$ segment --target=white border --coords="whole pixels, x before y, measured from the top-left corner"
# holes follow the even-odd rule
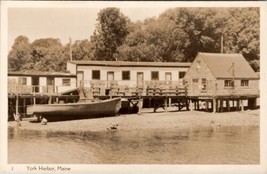
[[[7,164],[7,94],[7,62],[8,46],[7,9],[11,7],[32,7],[39,8],[43,7],[60,8],[71,8],[100,7],[102,8],[111,6],[122,7],[136,7],[149,8],[164,7],[168,8],[179,7],[260,7],[260,35],[261,67],[261,79],[260,88],[261,93],[260,130],[261,149],[260,165],[67,165],[62,164],[62,166],[72,167],[71,173],[85,172],[88,173],[225,173],[229,174],[234,173],[250,174],[267,173],[267,160],[266,156],[267,152],[266,139],[267,131],[266,116],[267,112],[266,101],[267,92],[266,87],[266,70],[267,64],[266,60],[267,50],[266,44],[267,34],[267,27],[266,23],[267,11],[267,2],[241,2],[243,1],[235,2],[189,2],[151,2],[104,2],[88,2],[90,1],[60,2],[45,1],[40,2],[36,1],[32,2],[26,1],[1,1],[1,37],[0,82],[1,86],[0,95],[1,102],[0,111],[0,138],[1,142],[0,149],[0,173],[5,172],[11,172],[11,167],[14,167],[14,172],[17,173],[21,172],[26,173],[30,173],[26,168],[26,165],[11,165]],[[48,164],[47,164],[41,166],[58,166],[60,165]],[[37,173],[35,171],[31,173]]]

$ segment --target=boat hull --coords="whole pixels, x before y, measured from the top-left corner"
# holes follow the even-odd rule
[[[96,118],[101,117],[114,116],[119,112],[121,105],[121,99],[119,98],[114,98],[116,99],[111,99],[98,102],[86,103],[78,103],[56,104],[33,105],[27,107],[27,115],[32,115],[41,116],[45,118],[49,121],[55,121],[68,120],[79,119]]]

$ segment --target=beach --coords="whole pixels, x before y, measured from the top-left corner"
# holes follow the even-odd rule
[[[126,130],[128,131],[133,130],[168,129],[183,129],[199,127],[214,126],[218,127],[223,126],[259,126],[260,122],[259,109],[255,110],[248,110],[241,112],[233,112],[213,113],[209,113],[201,111],[176,111],[164,112],[164,110],[158,111],[160,112],[153,113],[151,109],[143,109],[142,114],[127,114],[114,117],[110,117],[93,119],[87,119],[66,121],[54,122],[48,122],[47,125],[43,125],[40,123],[36,123],[30,122],[26,119],[23,121],[21,121],[21,126],[18,128],[21,129],[47,131],[89,131],[94,132],[114,130]],[[8,127],[16,127],[16,122],[8,122]]]

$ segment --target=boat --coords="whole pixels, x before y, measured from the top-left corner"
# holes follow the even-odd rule
[[[92,102],[80,102],[76,103],[54,104],[49,104],[31,105],[27,106],[27,115],[35,116],[36,117],[40,119],[40,118],[44,118],[48,121],[58,121],[69,120],[80,119],[97,118],[102,117],[115,116],[119,111],[121,107],[121,98],[116,98],[112,99],[109,99],[100,101]]]

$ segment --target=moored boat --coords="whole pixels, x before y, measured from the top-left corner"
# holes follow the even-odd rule
[[[58,104],[51,104],[33,105],[27,106],[27,115],[34,115],[38,117],[42,117],[49,121],[57,121],[68,120],[81,119],[94,118],[111,116],[115,116],[119,111],[121,107],[121,98],[113,98],[115,99],[110,99],[101,101],[93,102],[74,103]]]

